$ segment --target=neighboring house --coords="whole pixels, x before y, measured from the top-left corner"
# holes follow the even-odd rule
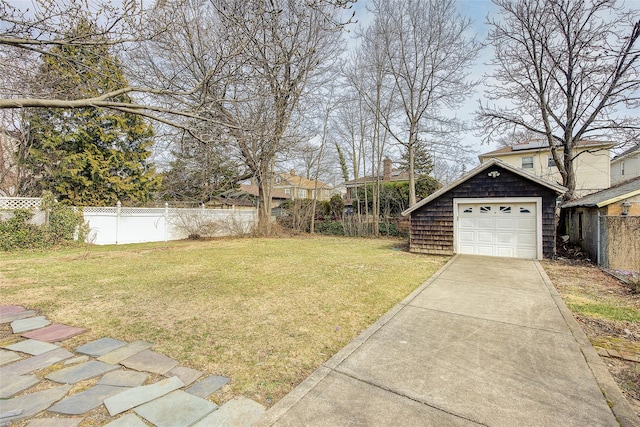
[[[330,200],[332,196],[333,190],[331,186],[320,181],[311,180],[296,174],[293,169],[288,173],[276,173],[272,183],[273,194],[281,193],[293,200],[298,199],[314,199],[317,191],[317,201]]]
[[[383,162],[383,171],[382,175],[377,177],[373,176],[365,176],[349,181],[344,182],[342,185],[344,186],[346,191],[344,197],[345,207],[352,206],[353,202],[356,198],[358,189],[368,184],[374,183],[378,180],[384,182],[409,182],[409,173],[405,171],[394,171],[391,159],[385,158]]]
[[[634,146],[613,158],[610,163],[611,177],[611,184],[614,185],[622,181],[625,181],[640,176],[640,142]]]
[[[490,158],[456,181],[434,193],[403,212],[404,216],[410,216],[409,248],[411,252],[449,255],[457,253],[479,255],[536,259],[555,256],[556,206],[558,197],[565,192],[567,188],[495,158]]]
[[[239,188],[226,191],[215,198],[211,202],[215,207],[224,208],[246,208],[251,207],[252,209],[256,207],[259,191],[258,186],[246,184],[241,184]],[[278,207],[283,201],[291,199],[291,196],[286,194],[282,191],[273,189],[271,195],[272,198],[271,203],[272,208]]]
[[[609,187],[611,179],[610,168],[610,148],[614,145],[609,142],[587,141],[580,141],[577,145],[574,163],[576,180],[576,197],[580,197]],[[479,156],[480,162],[483,163],[491,159],[496,158],[514,167],[519,168],[544,179],[561,184],[563,182],[554,161],[548,144],[544,141],[536,140],[499,149]]]
[[[579,245],[592,259],[605,268],[640,271],[640,176],[632,179],[618,183],[610,188],[566,203],[562,205],[567,223],[567,230],[570,242]]]

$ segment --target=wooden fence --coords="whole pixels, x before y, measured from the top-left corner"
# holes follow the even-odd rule
[[[640,216],[600,216],[600,265],[611,270],[622,270],[640,272]]]

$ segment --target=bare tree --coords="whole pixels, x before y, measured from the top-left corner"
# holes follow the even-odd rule
[[[42,55],[56,56],[53,46],[82,47],[108,46],[112,49],[124,50],[130,45],[152,37],[165,29],[158,25],[150,26],[145,23],[145,13],[137,2],[128,1],[115,4],[107,1],[99,1],[88,3],[70,0],[62,1],[35,0],[31,9],[18,9],[5,0],[0,0],[0,44],[3,48],[0,53],[0,109],[33,107],[56,108],[73,108],[104,107],[153,116],[152,112],[162,110],[149,105],[132,102],[121,102],[115,99],[124,94],[163,92],[162,90],[126,85],[95,96],[75,96],[50,90],[55,86],[56,76],[52,75],[45,79],[38,72],[38,61]],[[79,72],[97,73],[101,70],[82,70],[83,64],[75,62],[73,58],[57,56],[56,60],[68,62],[70,67],[77,67]],[[72,29],[82,24],[87,30],[80,35],[73,33]]]
[[[259,223],[268,234],[270,219],[270,185],[276,154],[290,143],[287,133],[294,112],[311,80],[324,71],[324,63],[337,56],[341,28],[346,23],[340,20],[342,10],[350,6],[351,0],[317,0],[306,2],[287,0],[211,0],[207,2],[191,0],[167,0],[156,3],[149,14],[138,9],[135,2],[125,2],[115,8],[110,2],[86,4],[70,0],[60,3],[41,0],[34,16],[10,7],[2,0],[0,14],[0,44],[22,51],[46,55],[50,46],[61,44],[80,46],[99,43],[134,51],[136,67],[128,77],[138,83],[96,96],[67,99],[63,94],[46,97],[42,91],[19,96],[9,91],[0,101],[0,108],[46,107],[57,108],[104,107],[138,114],[181,129],[205,143],[226,144],[230,154],[240,157],[259,186]],[[79,39],[65,38],[66,21],[84,20],[92,25],[91,37]],[[125,94],[136,94],[136,102],[118,103],[114,97]],[[135,28],[149,28],[148,33],[135,32]],[[136,25],[136,19],[144,19],[144,25]]]
[[[615,0],[529,0],[525,1],[493,0],[501,10],[500,17],[488,20],[492,28],[488,38],[496,50],[492,62],[496,70],[489,75],[495,83],[489,84],[487,95],[489,99],[498,101],[501,105],[483,105],[479,111],[479,119],[485,130],[487,139],[494,139],[514,130],[530,131],[548,143],[567,192],[564,196],[565,201],[573,198],[576,185],[574,163],[578,141],[589,139],[636,137],[639,129],[638,117],[624,114],[624,109],[638,107],[640,82],[637,45],[640,34],[640,24],[635,13],[623,12]],[[504,100],[510,100],[510,105],[504,105]]]
[[[313,5],[289,0],[271,1],[220,0],[214,2],[216,9],[221,16],[223,25],[231,31],[232,38],[238,45],[238,59],[242,61],[241,69],[245,77],[240,80],[230,80],[225,101],[219,103],[219,111],[225,120],[237,126],[229,132],[235,140],[246,165],[257,183],[259,194],[259,228],[265,232],[269,232],[271,208],[270,199],[271,181],[276,154],[291,142],[287,136],[287,130],[296,108],[309,84],[337,54],[340,36],[337,10],[335,5],[317,1]]]
[[[378,228],[380,213],[380,201],[379,192],[381,180],[382,164],[389,136],[387,129],[383,125],[383,116],[389,115],[393,105],[395,87],[391,83],[388,72],[384,54],[373,27],[368,27],[361,36],[361,45],[352,57],[350,62],[345,70],[346,83],[357,93],[361,117],[358,132],[361,144],[358,148],[360,152],[357,157],[362,163],[362,174],[366,176],[366,152],[370,157],[369,162],[372,179],[372,226],[374,235],[378,235]],[[364,204],[368,207],[368,192],[364,191]]]
[[[469,35],[471,21],[462,17],[458,12],[454,0],[374,0],[371,7],[376,19],[367,35],[376,39],[383,53],[385,70],[392,79],[398,104],[388,113],[381,112],[382,123],[395,140],[407,150],[409,171],[409,205],[416,204],[414,164],[414,152],[420,140],[437,139],[447,134],[460,130],[460,122],[455,118],[447,117],[443,111],[456,109],[471,92],[476,83],[468,80],[469,68],[477,57],[480,45]]]

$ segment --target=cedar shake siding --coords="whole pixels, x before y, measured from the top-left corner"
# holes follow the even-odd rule
[[[557,193],[553,189],[538,183],[498,165],[494,164],[440,195],[411,213],[410,222],[410,252],[450,255],[454,254],[454,223],[453,200],[457,198],[491,198],[542,197],[542,249],[544,257],[551,258],[555,255],[555,247],[556,225],[555,216]],[[492,171],[499,171],[500,175],[496,179],[487,175]]]

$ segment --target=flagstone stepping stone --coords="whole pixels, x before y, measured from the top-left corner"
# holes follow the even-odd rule
[[[221,376],[212,375],[207,377],[200,381],[196,383],[192,386],[186,390],[186,392],[194,395],[201,398],[206,399],[212,394],[230,381],[230,378],[225,377]]]
[[[179,362],[166,356],[151,350],[145,350],[119,362],[124,366],[131,369],[159,374],[163,375],[178,365]]]
[[[221,406],[218,410],[213,412],[197,423],[192,426],[195,427],[226,426],[241,427],[250,427],[263,415],[266,410],[264,406],[250,399],[243,397],[239,397],[228,402]]]
[[[81,363],[89,361],[89,356],[85,355],[83,355],[65,361],[64,363],[65,365],[69,365],[74,364]]]
[[[2,412],[0,415],[0,422],[13,421],[33,416],[46,409],[66,395],[72,386],[67,385],[60,386],[29,394],[2,401]],[[9,413],[14,413],[16,415],[2,416]]]
[[[119,368],[117,365],[113,365],[94,360],[82,364],[61,369],[48,374],[45,378],[59,383],[72,384],[85,380],[99,376]]]
[[[134,355],[151,347],[153,345],[147,342],[141,341],[135,341],[122,347],[116,349],[99,357],[97,360],[107,363],[113,364],[117,364],[126,359]]]
[[[162,397],[140,406],[133,411],[157,427],[189,426],[216,410],[218,406],[214,403],[179,390],[177,390]]]
[[[105,374],[98,382],[99,385],[106,385],[122,387],[135,387],[142,386],[146,381],[148,377],[148,374],[142,372],[123,370],[117,370]]]
[[[3,376],[0,382],[0,399],[5,399],[10,397],[40,382],[42,380],[35,375],[9,375],[7,376]]]
[[[60,324],[52,324],[52,325],[36,330],[21,334],[24,337],[52,343],[55,342],[59,342],[78,335],[86,331],[86,329]]]
[[[20,355],[12,351],[0,350],[0,366],[9,363],[22,359]]]
[[[26,427],[77,427],[83,420],[83,418],[41,418],[39,419],[34,419],[29,421]]]
[[[24,319],[35,315],[36,313],[35,311],[29,310],[25,310],[19,312],[4,314],[6,315],[0,315],[0,323],[8,323],[12,322],[16,320]]]
[[[51,322],[44,316],[37,316],[23,319],[16,320],[11,322],[11,326],[13,333],[17,334],[37,329],[42,328],[51,324]]]
[[[25,311],[24,307],[16,305],[0,305],[0,316],[6,315],[7,314],[11,314],[19,312]]]
[[[148,427],[146,423],[141,420],[134,414],[127,414],[107,424],[103,427]]]
[[[4,377],[6,375],[21,375],[45,368],[46,368],[56,363],[70,358],[75,356],[64,348],[57,348],[57,349],[26,359],[25,359],[0,367],[0,377]]]
[[[4,347],[5,348],[11,350],[29,354],[32,355],[38,355],[60,348],[57,345],[33,339],[29,339]]]
[[[131,388],[104,400],[104,404],[111,416],[113,416],[163,396],[184,386],[181,380],[176,377],[172,377],[153,384]]]
[[[203,375],[203,372],[193,369],[186,367],[181,366],[177,366],[165,374],[166,377],[176,376],[181,379],[186,386],[190,385]]]
[[[101,405],[106,398],[113,396],[121,392],[127,388],[104,385],[97,385],[93,387],[64,399],[57,404],[48,409],[50,411],[67,415],[80,415],[90,411],[95,408]]]
[[[127,343],[122,341],[111,338],[103,338],[96,340],[80,346],[76,348],[76,352],[94,357],[99,357],[104,355],[126,345]]]

